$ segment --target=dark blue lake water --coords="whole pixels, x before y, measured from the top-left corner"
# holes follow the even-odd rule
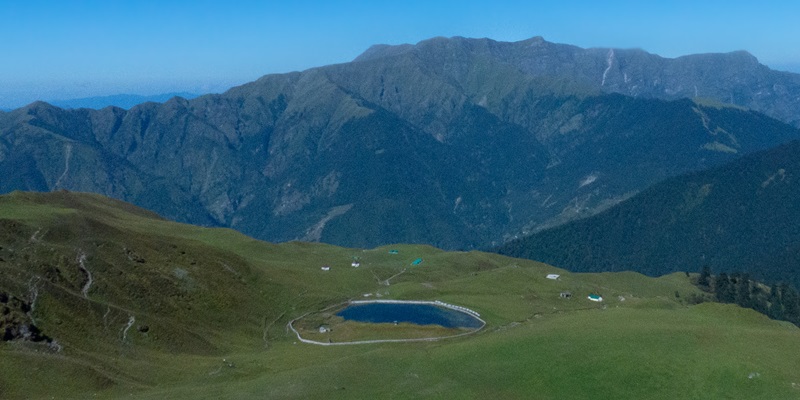
[[[439,325],[449,328],[478,328],[482,326],[482,322],[468,314],[450,309],[427,304],[391,303],[368,303],[351,305],[336,314],[346,319],[360,322],[383,323],[404,322],[421,325]]]

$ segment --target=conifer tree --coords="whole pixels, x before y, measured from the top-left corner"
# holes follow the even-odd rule
[[[770,318],[778,320],[784,320],[784,314],[782,297],[780,292],[780,288],[777,284],[773,284],[770,289],[770,293],[768,297],[768,301],[769,305],[767,314]]]
[[[725,303],[732,303],[735,299],[735,294],[729,276],[723,272],[718,275],[715,280],[715,290],[718,301]]]
[[[785,320],[798,324],[800,323],[800,297],[796,291],[785,283],[781,285],[781,296]]]
[[[709,289],[710,287],[710,278],[711,274],[710,269],[708,265],[704,265],[701,270],[700,275],[698,279],[698,284],[701,288],[705,289]]]
[[[736,290],[736,294],[735,303],[743,307],[749,308],[753,307],[752,295],[751,290],[751,282],[748,274],[737,275]]]

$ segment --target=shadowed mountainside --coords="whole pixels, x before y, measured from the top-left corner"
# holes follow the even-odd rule
[[[800,142],[795,141],[779,147],[747,156],[717,168],[666,180],[604,212],[584,220],[576,221],[511,242],[496,249],[500,254],[534,259],[576,271],[614,271],[631,270],[655,276],[680,270],[699,271],[705,265],[716,271],[745,271],[758,278],[773,282],[786,281],[800,287],[800,211],[795,203],[800,196]]]
[[[777,75],[742,54],[710,55],[669,60],[638,51],[585,50],[535,39],[513,43],[457,38],[436,38],[411,46],[375,46],[353,62],[280,75],[270,75],[219,95],[207,95],[191,100],[174,98],[163,104],[147,103],[125,110],[119,108],[62,110],[40,102],[0,115],[0,191],[67,189],[100,193],[131,202],[182,222],[230,227],[259,238],[277,241],[299,239],[365,247],[392,242],[428,243],[444,248],[475,248],[597,212],[664,178],[717,165],[739,156],[800,137],[798,130],[756,113],[703,101],[636,98],[601,92],[618,80],[634,82],[633,64],[643,77],[656,70],[682,77],[703,75],[708,85],[750,85],[725,75],[714,81],[707,69],[738,71],[748,65],[772,78],[784,76],[787,89],[796,75]],[[617,84],[618,92],[656,98],[656,91],[626,92]],[[719,101],[737,100],[719,91]],[[682,97],[667,84],[671,98]],[[640,89],[654,85],[642,80]],[[606,54],[614,54],[608,68]]]

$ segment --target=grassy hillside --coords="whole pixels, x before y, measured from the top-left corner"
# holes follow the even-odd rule
[[[18,324],[35,324],[52,342],[17,339],[0,343],[0,398],[223,398],[420,398],[484,398],[490,395],[511,398],[789,398],[800,394],[796,360],[800,354],[800,329],[730,305],[711,304],[689,305],[702,295],[683,273],[651,278],[635,273],[574,274],[539,263],[478,252],[444,252],[428,246],[398,245],[365,250],[295,242],[275,245],[254,240],[230,230],[201,228],[168,222],[150,213],[101,196],[61,192],[48,194],[14,193],[0,198],[0,291],[29,305],[29,311],[13,311]],[[364,294],[394,299],[440,300],[478,310],[488,325],[475,335],[437,342],[325,347],[302,344],[285,329],[288,321],[347,299],[362,298]],[[596,304],[585,299],[589,293],[601,293],[606,301]],[[560,280],[545,279],[548,273],[562,274]],[[558,297],[564,290],[573,293],[571,300]],[[362,262],[359,268],[349,266],[355,256]],[[410,265],[417,257],[424,260],[418,267]]]

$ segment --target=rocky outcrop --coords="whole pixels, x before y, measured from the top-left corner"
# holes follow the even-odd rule
[[[35,342],[52,342],[52,339],[42,333],[38,327],[33,322],[29,314],[31,310],[31,304],[22,300],[3,291],[0,291],[0,340],[4,341],[21,340]]]

